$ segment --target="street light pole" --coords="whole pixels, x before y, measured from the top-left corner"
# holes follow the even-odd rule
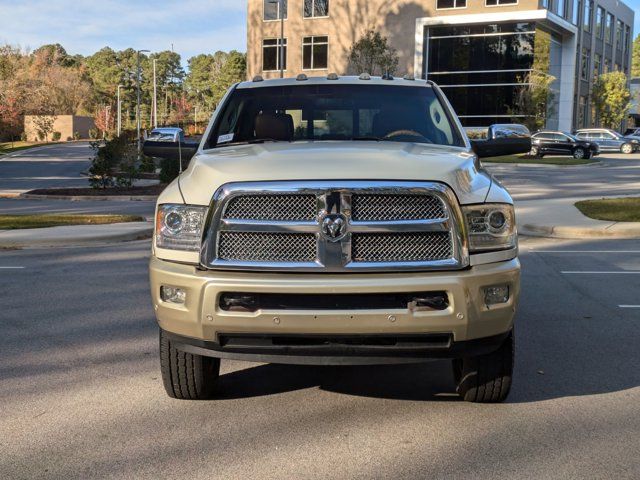
[[[141,101],[140,82],[141,69],[140,64],[140,54],[144,52],[149,52],[149,50],[137,50],[137,80],[136,84],[137,90],[137,105],[136,109],[137,117],[137,143],[138,161],[141,157],[142,148],[141,135],[141,118],[140,105]]]
[[[124,86],[122,85],[118,85],[117,90],[117,116],[118,114],[117,123],[117,132],[118,138],[121,134],[121,108],[120,89]]]
[[[153,59],[153,112],[154,124],[154,128],[158,128],[157,115],[157,92],[156,69],[156,65],[157,59]]]

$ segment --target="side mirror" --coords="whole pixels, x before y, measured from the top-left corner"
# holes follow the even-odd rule
[[[473,150],[479,158],[485,158],[489,157],[511,155],[523,153],[528,153],[531,149],[531,136],[530,132],[526,126],[519,124],[496,124],[490,126],[486,132],[486,138],[472,138],[477,135],[469,135]]]
[[[198,149],[199,143],[183,142],[168,142],[147,140],[143,144],[143,152],[146,156],[174,160],[180,160],[180,156],[184,166],[188,165],[189,160],[194,156]]]

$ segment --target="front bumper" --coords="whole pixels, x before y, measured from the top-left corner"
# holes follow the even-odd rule
[[[474,266],[462,271],[385,274],[334,274],[254,273],[199,270],[194,266],[168,262],[152,257],[150,263],[150,279],[153,303],[159,325],[180,349],[206,355],[275,363],[388,363],[394,361],[419,361],[428,358],[455,357],[481,353],[496,348],[512,328],[519,294],[520,263],[516,259]],[[222,310],[219,305],[220,294],[227,292],[244,292],[290,294],[322,294],[375,293],[386,293],[445,291],[450,303],[444,310],[423,310],[410,308],[339,310],[311,310],[275,309],[241,312]],[[484,286],[509,285],[510,297],[508,302],[487,307],[484,300]],[[187,292],[184,306],[162,301],[159,290],[162,285],[182,288]]]

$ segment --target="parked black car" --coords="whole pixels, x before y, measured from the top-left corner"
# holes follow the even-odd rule
[[[531,138],[532,144],[530,155],[534,157],[540,158],[547,154],[560,155],[570,155],[577,159],[589,158],[599,154],[599,149],[598,144],[581,140],[566,132],[545,130],[534,133]]]

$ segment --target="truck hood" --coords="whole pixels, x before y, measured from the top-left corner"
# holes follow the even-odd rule
[[[193,158],[189,167],[179,178],[180,188],[187,204],[208,205],[215,191],[222,185],[234,182],[305,180],[381,180],[434,181],[446,184],[451,187],[461,204],[479,203],[484,201],[493,181],[487,173],[477,168],[473,155],[464,148],[425,144],[365,141],[331,142],[270,143],[234,146],[198,152]]]

